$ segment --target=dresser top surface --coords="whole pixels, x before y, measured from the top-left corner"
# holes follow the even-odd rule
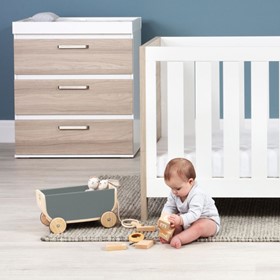
[[[28,18],[13,22],[13,34],[131,34],[136,31],[141,29],[141,17],[60,17],[53,21],[34,21],[31,16],[30,18]]]

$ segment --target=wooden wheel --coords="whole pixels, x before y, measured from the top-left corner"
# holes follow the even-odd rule
[[[101,217],[101,223],[104,227],[109,228],[113,227],[116,223],[117,221],[117,217],[115,213],[110,211],[103,213],[103,215]]]
[[[64,219],[59,217],[57,218],[53,218],[55,219],[51,220],[49,227],[50,227],[51,232],[56,234],[63,233],[65,230],[67,225]]]
[[[50,224],[50,223],[45,214],[41,213],[40,218],[41,223],[47,226],[51,225]]]

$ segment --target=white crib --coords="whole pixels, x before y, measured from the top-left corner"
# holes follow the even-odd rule
[[[176,157],[186,157],[192,159],[197,172],[197,180],[212,197],[280,197],[279,132],[279,119],[271,119],[269,106],[270,62],[280,62],[280,37],[157,37],[140,47],[141,67],[141,210],[142,220],[146,219],[148,214],[147,199],[153,197],[166,197],[169,192],[169,188],[165,184],[162,176],[165,165],[169,159]],[[247,96],[245,101],[245,89],[249,79],[251,116],[245,118],[245,103],[248,108]],[[249,75],[243,70],[249,65]]]

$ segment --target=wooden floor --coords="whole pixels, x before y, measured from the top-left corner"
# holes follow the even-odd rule
[[[39,220],[40,212],[36,204],[34,190],[38,188],[67,186],[79,184],[85,184],[90,176],[105,174],[139,174],[139,155],[133,159],[14,159],[14,146],[10,144],[0,144],[0,279],[22,279],[34,280],[49,279],[149,279],[205,279],[209,280],[226,279],[252,279],[257,280],[280,279],[280,243],[193,243],[178,250],[171,248],[167,245],[157,244],[149,250],[136,249],[130,246],[128,250],[109,252],[103,250],[104,244],[90,242],[78,243],[50,243],[40,241],[40,237],[48,232],[48,228],[43,226]]]

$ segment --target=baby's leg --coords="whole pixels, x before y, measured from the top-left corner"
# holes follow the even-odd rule
[[[213,220],[207,219],[200,219],[195,222],[187,229],[175,235],[174,236],[171,240],[170,245],[176,248],[180,248],[182,246],[181,245],[190,243],[196,240],[200,237],[209,237],[215,235],[217,229],[217,225],[216,224]]]

